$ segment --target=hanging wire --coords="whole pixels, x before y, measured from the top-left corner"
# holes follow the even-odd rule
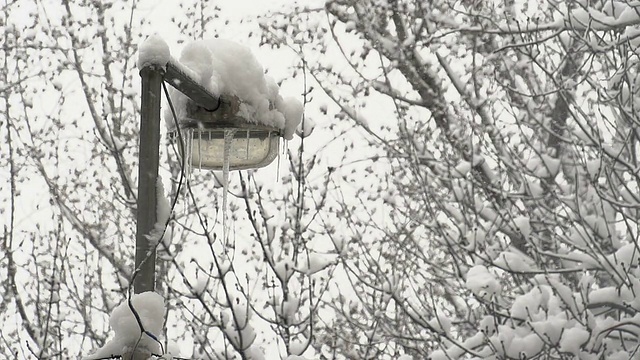
[[[182,151],[181,162],[181,175],[179,179],[175,197],[174,197],[171,208],[171,214],[175,206],[184,180],[184,176],[186,164],[186,158],[185,153],[187,149],[186,149],[184,140],[182,136],[180,127],[178,122],[177,115],[175,108],[172,102],[167,88],[164,82],[162,84],[164,92],[168,102],[172,115],[179,141],[179,145]]]
[[[202,139],[202,132],[200,129],[198,132],[198,170],[202,170],[202,153],[201,149]]]
[[[170,221],[178,199],[178,195],[184,182],[185,157],[183,155],[181,165],[181,175],[179,179],[176,194],[171,204],[169,215],[166,221],[161,235],[158,240],[163,238],[166,232],[167,227]],[[175,109],[171,100],[165,83],[162,81],[162,85],[166,98],[167,96],[168,101],[174,120],[180,141],[180,145],[184,154],[185,149],[184,144],[178,124],[177,117]],[[137,268],[132,277],[131,284],[139,272]],[[156,248],[160,242],[160,241],[156,245]],[[130,295],[129,297],[129,303],[130,301]]]

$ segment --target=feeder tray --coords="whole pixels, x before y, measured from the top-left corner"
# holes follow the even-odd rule
[[[224,167],[225,133],[229,140],[228,149],[229,170],[239,170],[264,167],[271,163],[277,156],[281,134],[278,129],[249,122],[245,119],[238,116],[241,102],[237,97],[228,97],[220,101],[220,105],[217,109],[210,111],[189,101],[186,107],[186,117],[179,120],[180,132],[183,137],[185,149],[187,149],[187,162],[193,168],[222,171]],[[178,138],[178,131],[174,129],[169,135],[173,142]],[[184,156],[180,146],[180,156]]]

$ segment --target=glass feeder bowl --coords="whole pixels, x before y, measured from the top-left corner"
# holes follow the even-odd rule
[[[229,170],[238,170],[258,168],[266,166],[272,162],[277,156],[281,134],[278,129],[252,123],[236,115],[239,109],[240,101],[237,97],[226,98],[215,111],[210,111],[198,106],[194,103],[188,101],[186,109],[186,117],[179,120],[180,131],[187,154],[187,163],[193,168],[222,171],[224,167],[225,133],[230,139],[228,158],[229,162]],[[175,142],[178,137],[178,130],[173,130],[169,135],[170,139]],[[183,156],[181,146],[178,146],[180,150],[180,156]]]

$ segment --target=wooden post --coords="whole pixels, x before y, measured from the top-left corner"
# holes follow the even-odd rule
[[[143,292],[155,290],[155,262],[156,252],[148,237],[157,222],[157,182],[159,162],[160,127],[161,89],[164,71],[156,66],[147,66],[140,71],[142,82],[141,112],[139,160],[138,194],[137,203],[137,226],[135,264],[137,274],[134,280],[134,293],[138,294]]]

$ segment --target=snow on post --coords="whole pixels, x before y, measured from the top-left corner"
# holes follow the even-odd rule
[[[156,34],[149,37],[138,47],[138,67],[140,71],[147,66],[156,65],[164,68],[171,58],[170,50],[167,44],[160,36]]]
[[[237,115],[251,123],[281,129],[284,139],[291,140],[302,118],[303,106],[296,98],[283,98],[279,93],[279,87],[271,77],[265,75],[263,68],[247,47],[227,40],[217,39],[195,41],[186,45],[181,54],[180,61],[174,63],[211,93],[229,97],[236,96],[241,102]],[[171,97],[176,109],[178,120],[185,117],[186,112],[187,96],[177,91],[171,91]],[[174,126],[173,119],[170,109],[165,109],[165,119],[168,127],[172,131]]]
[[[84,358],[86,360],[92,360],[120,356],[128,352],[132,351],[137,343],[137,350],[145,350],[154,353],[160,353],[160,345],[157,340],[159,340],[164,320],[165,309],[163,297],[155,292],[146,292],[139,294],[132,295],[131,302],[140,319],[145,331],[153,335],[156,339],[142,332],[131,309],[127,301],[125,301],[116,307],[111,314],[109,321],[110,326],[114,333],[114,337],[102,347],[92,354]]]
[[[169,201],[165,195],[165,193],[161,177],[158,175],[156,182],[156,194],[157,198],[156,203],[156,222],[150,233],[145,235],[149,240],[153,247],[157,246],[160,240],[162,240],[165,229],[170,216],[171,208]]]

